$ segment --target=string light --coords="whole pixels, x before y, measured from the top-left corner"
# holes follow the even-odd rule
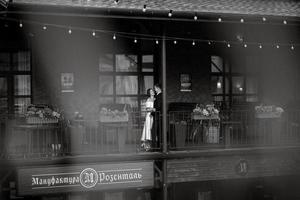
[[[22,22],[20,22],[19,25],[20,28],[24,27],[23,26]]]
[[[178,41],[174,40],[174,44],[177,44],[177,42]]]
[[[244,48],[247,48],[247,44],[244,44]]]
[[[211,43],[212,42],[208,41],[208,45],[211,45]]]
[[[68,33],[71,34],[72,32],[71,28],[70,30],[69,28]]]
[[[295,49],[293,45],[291,46],[291,50],[294,50]]]
[[[146,7],[148,6],[144,5],[142,11],[145,12],[146,12]]]
[[[264,17],[262,18],[263,22],[266,22],[267,19]]]
[[[284,19],[283,24],[285,24],[286,26],[287,22],[286,19],[285,21]]]
[[[220,18],[218,18],[218,22],[222,22],[222,19]]]
[[[262,49],[262,45],[260,43],[259,48]]]
[[[95,38],[96,34],[94,30],[92,33],[92,37],[93,35]]]
[[[113,36],[113,40],[116,40],[116,35],[114,34]]]
[[[135,43],[137,43],[137,39],[135,37],[134,42]]]
[[[239,22],[244,23],[244,19],[243,18],[239,20],[241,21]]]
[[[229,49],[231,47],[230,43],[228,43],[227,46]]]
[[[198,18],[197,15],[197,13],[195,13],[194,18],[195,22]]]
[[[195,41],[194,42],[193,40],[192,45],[195,46]]]
[[[45,24],[43,27],[43,30],[46,30],[47,28],[47,26]]]
[[[276,45],[276,48],[279,49],[281,47],[278,45]]]
[[[158,46],[159,42],[157,39],[155,42]]]
[[[169,17],[172,17],[172,12],[174,11],[170,10],[168,14]]]

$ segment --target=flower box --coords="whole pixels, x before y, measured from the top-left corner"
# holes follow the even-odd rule
[[[26,118],[26,123],[31,124],[51,124],[58,123],[58,119],[56,118],[42,118],[38,117],[31,116],[27,117]]]
[[[219,115],[217,114],[212,115],[208,116],[206,116],[200,113],[195,113],[194,111],[191,115],[191,118],[194,120],[220,120]]]
[[[122,113],[114,115],[110,114],[100,114],[100,116],[99,121],[102,122],[107,123],[111,122],[109,123],[118,122],[128,122],[129,120],[128,112],[122,112]]]
[[[267,112],[265,113],[255,113],[255,117],[258,118],[280,118],[282,113],[283,112]]]

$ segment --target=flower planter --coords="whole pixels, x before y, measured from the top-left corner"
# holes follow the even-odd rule
[[[54,118],[48,118],[32,117],[26,117],[26,123],[31,124],[53,124],[58,123],[58,119]]]
[[[125,113],[120,114],[122,115],[108,115],[100,114],[99,121],[102,122],[107,123],[122,122],[127,122],[129,121],[129,117],[127,112]]]

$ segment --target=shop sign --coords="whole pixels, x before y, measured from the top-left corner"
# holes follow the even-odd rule
[[[72,73],[61,73],[61,92],[63,93],[70,92],[74,92],[74,74]]]
[[[236,166],[235,169],[236,173],[241,176],[245,176],[248,172],[249,168],[248,162],[245,160],[240,160]]]
[[[52,193],[73,192],[77,191],[94,190],[120,189],[153,187],[154,181],[153,162],[149,161],[150,162],[144,162],[112,164],[93,165],[83,166],[46,167],[44,168],[24,168],[18,169],[18,195],[32,195]]]

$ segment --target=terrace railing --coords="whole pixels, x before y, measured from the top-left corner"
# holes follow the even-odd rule
[[[144,113],[138,112],[131,112],[128,122],[101,123],[97,120],[78,120],[66,121],[55,124],[30,124],[23,122],[24,118],[16,117],[13,118],[5,116],[0,117],[0,137],[1,135],[0,157],[9,159],[46,158],[65,156],[115,154],[137,154],[145,151],[141,148],[141,138],[145,117]],[[300,110],[285,111],[280,118],[257,118],[253,111],[231,110],[220,112],[220,119],[193,120],[191,116],[191,112],[178,111],[168,113],[168,131],[167,129],[168,146],[170,151],[213,148],[259,147],[271,146],[294,145],[300,145]],[[161,151],[161,121],[157,116],[156,119],[153,129],[157,132],[153,142],[151,152]]]
[[[191,116],[191,112],[186,112],[178,111],[169,113],[169,125],[168,134],[170,150],[181,150],[207,148],[228,148],[241,147],[291,145],[300,145],[300,110],[290,111],[284,112],[281,117],[267,118],[257,118],[254,111],[244,110],[229,110],[220,112],[220,120],[212,119],[194,120]]]
[[[128,121],[118,122],[101,122],[97,120],[77,120],[65,121],[57,123],[49,123],[29,124],[24,121],[24,117],[19,117],[11,119],[7,118],[3,118],[0,123],[1,127],[1,136],[3,135],[4,140],[0,140],[4,143],[1,150],[1,156],[7,158],[19,159],[28,158],[49,158],[63,156],[68,156],[102,154],[119,154],[128,153],[133,154],[142,152],[146,150],[141,148],[141,137],[145,119],[145,114],[140,112],[130,112]],[[155,113],[157,121],[153,123],[152,129],[158,131],[152,143],[151,152],[156,151],[160,151],[161,147],[160,140],[161,136],[158,117],[160,113]]]

